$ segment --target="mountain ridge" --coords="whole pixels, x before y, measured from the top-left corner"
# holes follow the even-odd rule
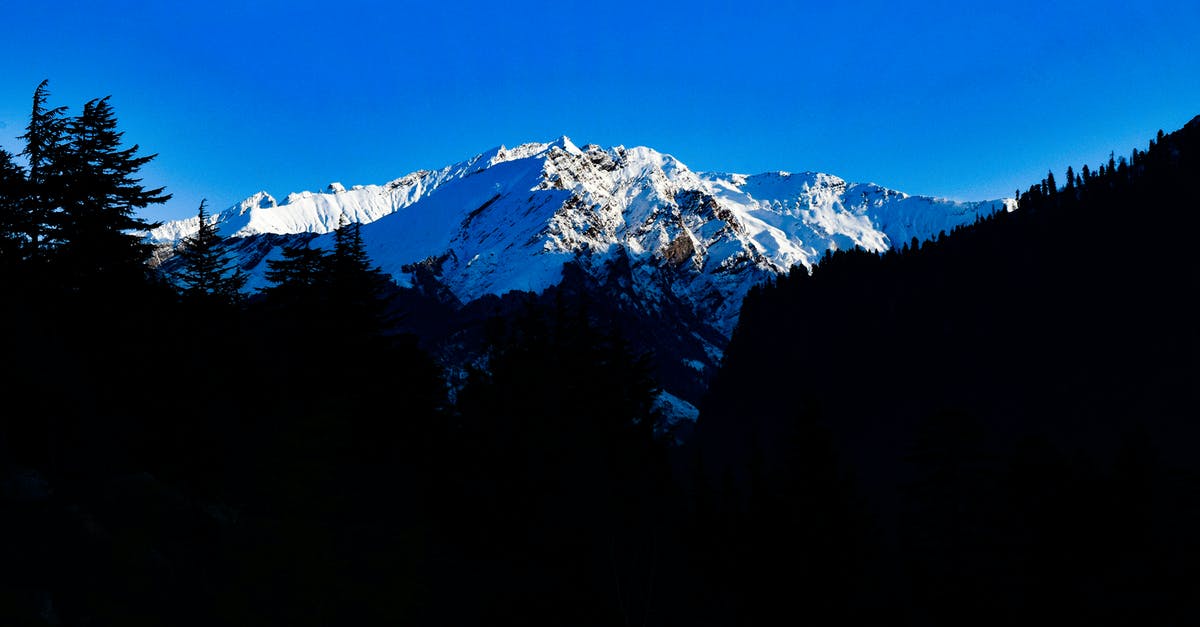
[[[265,286],[266,261],[277,257],[289,238],[272,238],[269,247],[245,238],[265,235],[314,237],[313,246],[330,247],[330,233],[342,220],[363,223],[362,236],[373,259],[401,286],[412,286],[415,266],[423,263],[461,302],[514,290],[538,292],[560,281],[563,262],[576,261],[599,277],[605,261],[618,247],[631,255],[633,279],[651,302],[666,289],[688,302],[727,337],[736,320],[741,298],[750,287],[799,265],[810,269],[826,251],[858,246],[879,253],[915,238],[923,240],[996,211],[1012,209],[1011,199],[969,202],[910,195],[871,183],[852,183],[828,173],[778,171],[755,174],[696,172],[671,155],[648,147],[577,145],[564,135],[550,142],[497,147],[438,170],[419,170],[380,185],[329,185],[325,192],[292,192],[281,202],[264,190],[211,217],[225,236],[244,241],[233,249],[250,277],[249,288]],[[146,234],[149,241],[169,248],[198,228],[197,218],[166,223]]]
[[[213,216],[237,264],[248,274],[247,290],[268,286],[266,270],[287,246],[333,247],[333,231],[341,221],[363,223],[360,233],[370,258],[401,287],[398,306],[410,321],[400,330],[416,334],[454,377],[480,357],[482,319],[520,310],[520,294],[531,294],[545,305],[563,295],[590,303],[599,318],[615,320],[636,349],[651,354],[663,392],[663,411],[679,420],[690,421],[736,325],[743,298],[751,288],[779,277],[797,265],[810,269],[829,251],[858,247],[880,253],[1014,207],[1012,200],[964,202],[907,194],[871,183],[852,183],[829,173],[776,171],[757,174],[695,172],[673,156],[648,147],[577,145],[564,135],[550,142],[496,147],[439,170],[419,170],[378,186],[330,184],[324,192],[292,192],[281,201],[261,191]],[[163,270],[173,270],[172,249],[199,224],[194,218],[161,225],[146,237],[158,246]]]

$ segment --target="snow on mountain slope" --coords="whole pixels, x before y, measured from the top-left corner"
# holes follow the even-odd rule
[[[742,298],[750,286],[798,264],[810,268],[827,250],[857,246],[876,251],[931,236],[1010,205],[1011,201],[961,202],[911,196],[872,184],[852,184],[828,174],[775,172],[756,175],[696,173],[673,157],[648,148],[577,146],[564,136],[553,142],[498,148],[437,171],[418,171],[381,186],[357,186],[349,191],[334,183],[326,193],[292,193],[281,204],[263,191],[214,216],[223,234],[239,238],[263,234],[318,234],[312,245],[328,247],[340,218],[364,223],[362,234],[372,259],[404,286],[418,265],[430,271],[463,302],[512,290],[539,291],[560,281],[563,262],[574,261],[598,277],[619,250],[630,259],[629,277],[651,311],[668,301],[683,303],[726,336],[732,330]],[[273,240],[242,261],[251,276],[250,288],[264,285],[265,260],[278,257],[278,241]],[[165,224],[147,235],[150,242],[173,243],[197,229],[196,218]]]
[[[307,191],[289,194],[282,203],[263,190],[211,217],[211,221],[220,224],[221,233],[228,237],[244,237],[263,233],[284,234],[311,233],[323,234],[335,230],[343,216],[350,222],[369,223],[418,201],[447,180],[462,178],[519,154],[499,148],[437,171],[419,170],[382,185],[355,186],[348,191],[338,182],[330,183],[324,194]],[[147,234],[147,240],[153,243],[174,243],[198,230],[198,218],[190,218],[165,223]]]

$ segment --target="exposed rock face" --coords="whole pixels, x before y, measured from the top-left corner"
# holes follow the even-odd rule
[[[691,259],[696,251],[696,250],[689,233],[682,233],[673,240],[664,250],[662,255],[666,262],[672,265],[678,266]]]

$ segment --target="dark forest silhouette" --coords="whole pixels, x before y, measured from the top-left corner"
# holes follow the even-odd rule
[[[1195,230],[1200,120],[1124,158],[1041,182],[1020,196],[1020,208],[883,255],[846,250],[752,292],[693,435],[680,445],[662,435],[652,359],[629,348],[619,311],[570,281],[539,296],[514,294],[478,306],[495,314],[480,328],[484,349],[476,363],[450,377],[405,329],[405,317],[438,315],[436,307],[395,286],[367,257],[357,224],[341,224],[330,250],[295,245],[270,264],[269,286],[251,295],[202,204],[199,232],[183,240],[171,275],[152,267],[137,211],[170,198],[136,178],[153,156],[126,146],[107,98],[90,101],[77,117],[51,103],[46,82],[37,88],[20,156],[0,150],[0,403],[0,624],[145,625],[537,624],[656,625],[847,624],[1195,623],[1198,504],[1195,404],[1197,262],[1183,239]],[[1114,250],[1113,235],[1144,222],[1161,238],[1135,251]]]
[[[1200,127],[1199,119],[1095,170],[1067,168],[1065,186],[1050,176],[1020,195],[1018,208],[881,256],[856,249],[829,254],[810,274],[798,269],[746,297],[739,324],[698,423],[696,442],[707,471],[702,486],[721,486],[726,475],[742,504],[723,513],[751,529],[764,521],[755,511],[763,497],[772,503],[784,477],[805,476],[804,490],[830,498],[798,513],[783,529],[854,510],[855,525],[829,523],[840,556],[858,557],[862,571],[846,608],[892,624],[1011,624],[1029,622],[1085,624],[1192,624],[1199,620],[1195,571],[1200,520],[1197,405],[1197,257],[1187,239],[1197,229]],[[791,534],[755,533],[751,550],[775,551],[769,562],[782,573],[800,556],[779,551]],[[731,578],[727,589],[748,607],[771,602],[758,587],[742,588]],[[829,460],[822,473],[810,470],[813,458]],[[781,336],[775,330],[789,325],[799,331]],[[726,561],[715,576],[731,572]]]

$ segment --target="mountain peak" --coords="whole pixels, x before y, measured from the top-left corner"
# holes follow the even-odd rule
[[[555,149],[559,149],[576,156],[583,155],[583,151],[575,145],[569,137],[563,135],[549,142],[530,142],[521,144],[511,148],[502,145],[480,155],[480,160],[486,162],[489,167],[498,163],[527,158],[547,153]]]
[[[549,148],[557,147],[562,149],[569,153],[577,155],[582,155],[583,151],[578,148],[567,135],[564,134],[559,137],[548,144]]]
[[[256,208],[267,209],[277,206],[277,200],[264,190],[260,190],[240,203],[240,213]]]

